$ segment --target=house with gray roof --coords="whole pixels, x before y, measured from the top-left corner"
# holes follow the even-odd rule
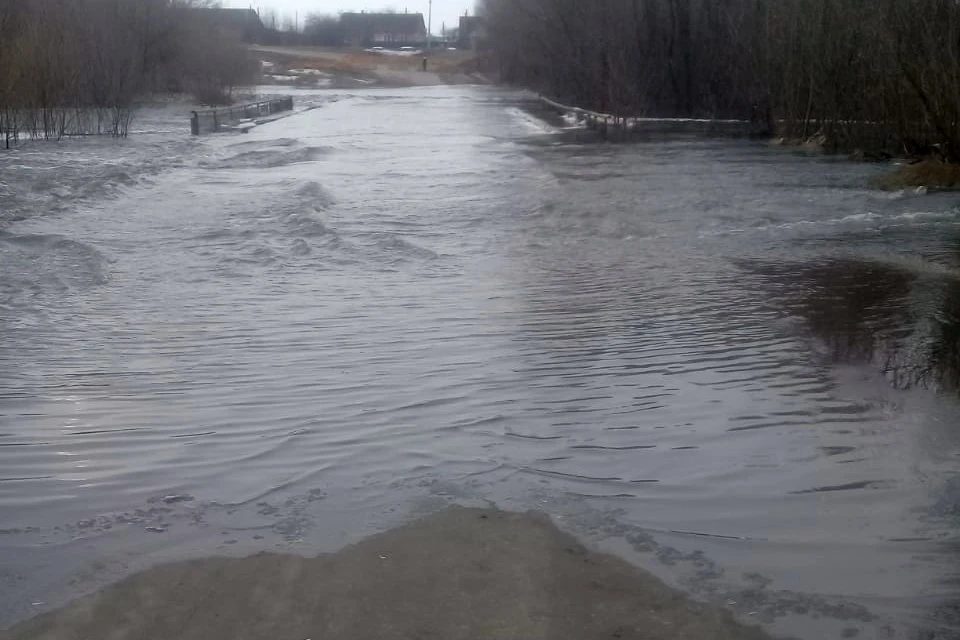
[[[341,13],[340,23],[345,45],[367,47],[380,46],[384,47],[423,46],[427,40],[427,34],[423,13],[351,13]]]

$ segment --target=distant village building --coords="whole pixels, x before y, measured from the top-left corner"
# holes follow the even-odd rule
[[[217,30],[222,33],[236,37],[248,44],[262,43],[266,30],[256,10],[250,9],[220,8],[190,8],[190,19],[204,28],[211,30]]]
[[[486,35],[486,23],[484,18],[479,16],[461,16],[459,26],[457,37],[457,47],[464,49],[471,49],[475,50],[481,47],[483,41]]]
[[[423,46],[428,39],[423,13],[363,13],[344,13],[339,17],[345,45],[365,47],[380,46],[390,47],[409,46]]]

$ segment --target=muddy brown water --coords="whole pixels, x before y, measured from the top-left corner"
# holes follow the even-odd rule
[[[759,142],[695,133],[681,123],[652,127],[632,144],[606,144],[538,117],[523,96],[486,87],[301,91],[299,102],[320,106],[244,134],[189,139],[176,107],[145,112],[128,141],[91,140],[29,145],[0,157],[0,620],[3,627],[144,566],[189,557],[280,550],[307,554],[330,550],[452,503],[544,511],[594,546],[623,555],[700,598],[720,603],[744,618],[799,637],[959,638],[957,533],[960,510],[957,322],[960,309],[960,216],[955,195],[871,192],[865,182],[884,167],[767,148]]]

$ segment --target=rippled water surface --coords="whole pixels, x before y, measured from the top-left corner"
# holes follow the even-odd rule
[[[519,96],[490,89],[459,87],[310,95],[318,107],[242,134],[189,139],[180,128],[142,118],[143,132],[124,142],[93,140],[33,145],[0,156],[0,623],[7,624],[148,563],[200,554],[328,550],[451,502],[546,510],[568,528],[745,617],[802,637],[960,638],[958,542],[960,425],[957,401],[960,299],[960,223],[955,196],[877,193],[864,187],[880,167],[771,149],[755,142],[659,129],[628,145],[604,144],[539,118]]]

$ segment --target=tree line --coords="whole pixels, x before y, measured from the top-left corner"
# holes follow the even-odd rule
[[[343,46],[345,35],[338,15],[318,13],[308,13],[302,18],[295,14],[280,14],[275,10],[269,9],[260,14],[264,30],[262,37],[262,44],[274,46],[312,46],[335,47]]]
[[[935,152],[952,161],[960,158],[960,3],[950,0],[650,0],[480,0],[479,9],[488,21],[488,44],[503,80],[534,88],[559,100],[617,116],[666,116],[752,119],[787,138],[816,141],[832,149],[859,149],[877,154],[911,155]]]
[[[290,46],[310,46],[339,47],[344,45],[348,34],[338,15],[318,12],[307,13],[301,20],[297,14],[281,14],[271,8],[259,14],[265,29],[264,36],[264,44]],[[396,14],[400,12],[393,8],[385,8],[371,13]]]
[[[227,101],[232,87],[252,80],[254,67],[237,35],[191,19],[191,4],[180,0],[0,0],[0,133],[7,144],[22,135],[52,139],[72,134],[104,133],[120,136],[126,135],[137,99],[150,92],[187,91],[206,103]]]

